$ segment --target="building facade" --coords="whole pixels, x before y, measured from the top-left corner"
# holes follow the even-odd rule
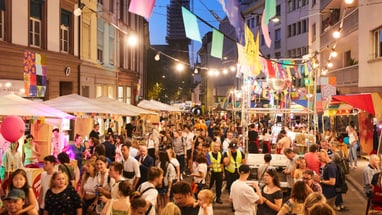
[[[84,0],[80,1],[74,0],[21,0],[17,1],[7,0],[0,0],[0,61],[0,84],[4,81],[14,86],[10,89],[4,89],[0,86],[2,92],[13,92],[20,91],[23,97],[22,89],[24,85],[24,60],[26,51],[39,54],[45,67],[43,71],[46,77],[42,82],[46,90],[45,95],[38,97],[48,99],[73,93],[92,98],[100,96],[107,96],[128,103],[135,103],[136,99],[143,93],[141,81],[143,77],[145,68],[145,57],[148,41],[148,32],[147,23],[143,18],[128,12],[129,1],[117,0]],[[127,46],[127,35],[135,33],[140,40],[137,46],[133,48]],[[73,13],[80,5],[81,11],[77,16]],[[37,84],[42,81],[37,79]]]

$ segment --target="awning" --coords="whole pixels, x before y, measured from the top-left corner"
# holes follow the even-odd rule
[[[117,100],[106,97],[96,97],[98,98],[93,99],[99,102],[115,105],[116,107],[120,107],[122,109],[126,109],[131,112],[136,113],[136,115],[145,114],[158,114],[155,112],[151,111],[129,104],[118,101]]]
[[[372,96],[372,94],[368,93],[366,94],[354,94],[340,95],[332,96],[332,101],[336,101],[343,102],[349,104],[355,108],[357,108],[365,111],[371,114],[375,115],[375,110],[373,101]]]

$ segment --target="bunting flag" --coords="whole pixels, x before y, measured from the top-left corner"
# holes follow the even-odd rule
[[[195,40],[201,42],[201,39],[198,25],[196,16],[187,9],[186,8],[182,6],[182,13],[184,26],[186,34],[186,37],[192,40]]]
[[[246,59],[248,66],[249,66],[253,67],[255,64],[255,59],[256,45],[255,43],[253,34],[247,25],[244,26],[245,30],[245,46],[244,50],[246,55]]]
[[[269,49],[271,47],[271,43],[272,41],[270,37],[269,32],[268,25],[263,23],[265,22],[264,21],[265,9],[262,16],[261,28],[262,30],[265,43]]]
[[[272,63],[269,59],[265,60],[267,61],[268,74],[269,76],[267,77],[271,78],[275,78],[275,73],[274,68]]]
[[[131,0],[129,7],[129,12],[139,15],[146,18],[146,19],[150,19],[150,18],[152,14],[153,8],[155,4],[155,0]]]
[[[264,10],[262,23],[265,25],[268,25],[270,19],[276,16],[276,0],[266,0],[265,2],[265,6]]]
[[[233,27],[235,30],[238,41],[242,44],[244,42],[243,38],[244,34],[244,21],[240,11],[240,4],[238,0],[227,0],[227,5],[225,4],[225,0],[218,0],[227,16],[230,23]]]
[[[224,35],[220,32],[214,29],[213,30],[212,39],[211,56],[222,59],[223,51],[223,45]]]

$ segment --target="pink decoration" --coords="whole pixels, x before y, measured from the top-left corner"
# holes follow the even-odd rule
[[[1,133],[4,138],[5,139],[11,142],[14,142],[18,140],[24,134],[25,128],[25,124],[23,120],[19,117],[18,116],[10,115],[11,116],[7,116],[3,121],[1,125]]]
[[[264,20],[265,10],[264,11],[262,17],[261,27],[263,34],[265,42],[268,48],[272,47],[271,46],[271,43],[272,41],[270,37],[269,32],[268,25],[266,24],[264,24]]]
[[[129,12],[131,12],[144,17],[147,19],[150,19],[153,9],[155,2],[155,0],[132,0],[129,6]]]

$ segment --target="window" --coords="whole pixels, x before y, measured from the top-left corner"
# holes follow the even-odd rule
[[[307,52],[308,48],[306,47],[302,47],[301,50],[301,55],[303,56],[307,54]]]
[[[275,47],[276,49],[281,48],[281,31],[280,29],[276,29],[275,32]]]
[[[98,23],[97,32],[97,60],[100,62],[104,62],[103,59],[103,50],[104,42],[103,44],[104,38],[104,23],[102,19],[98,19],[97,25]]]
[[[276,16],[279,16],[280,18],[281,14],[281,5],[277,5],[276,8]]]
[[[251,28],[254,28],[255,26],[255,18],[253,16],[251,19]]]
[[[118,86],[117,92],[118,90],[118,96],[117,94],[118,98],[117,96],[118,101],[123,102],[124,102],[124,89],[123,91],[124,87],[122,86]]]
[[[295,22],[292,26],[292,36],[295,36],[296,34],[296,24]]]
[[[298,22],[296,23],[297,27],[297,35],[301,34],[301,22]]]
[[[115,43],[115,28],[113,26],[109,25],[109,63],[110,65],[114,65],[115,48],[116,44]]]
[[[281,53],[280,52],[276,52],[275,54],[275,58],[281,58]]]
[[[344,52],[344,65],[345,67],[353,65],[352,64],[351,53],[350,49],[349,51]]]
[[[5,19],[4,14],[5,16],[5,12],[4,10],[0,8],[0,40],[5,40]]]
[[[292,4],[293,1],[292,0],[288,0],[288,12],[289,12],[293,11],[293,7],[292,9],[293,6],[293,2]]]
[[[302,0],[297,0],[297,8],[303,7],[302,6]]]
[[[30,8],[29,29],[29,42],[30,46],[35,47],[41,48],[42,25],[43,7],[43,1],[41,0],[31,0],[30,3]]]
[[[69,30],[71,14],[70,12],[63,10],[61,10],[61,16],[60,35],[60,51],[62,52],[69,53],[69,34],[70,30]]]
[[[302,33],[306,33],[307,31],[307,19],[303,20],[302,19],[302,24],[301,25],[302,29]]]
[[[109,98],[113,98],[114,100],[114,87],[109,85],[107,89],[107,94]]]
[[[96,88],[96,97],[100,97],[103,96],[102,89],[102,85],[97,85]]]
[[[313,43],[316,39],[316,23],[315,23],[313,24],[312,25],[312,36],[311,34],[312,38],[312,41]]]
[[[296,53],[297,57],[301,57],[302,56],[301,53],[301,49],[299,48],[297,48]]]
[[[112,13],[114,13],[114,0],[109,0],[109,11]]]
[[[312,0],[312,6],[313,8],[316,4],[316,0]]]
[[[29,37],[30,45],[34,47],[41,47],[41,20],[31,17],[30,18],[30,23],[29,29],[30,27]]]
[[[309,0],[302,0],[302,6],[304,6],[309,4]]]
[[[247,25],[250,29],[251,28],[250,23],[251,25],[250,21],[252,20],[248,19],[247,20]]]
[[[131,87],[126,87],[126,102],[127,104],[131,104],[131,98],[132,94],[131,91]]]
[[[382,56],[382,27],[374,31],[374,42],[373,40],[374,48],[374,58],[381,58]]]
[[[82,19],[83,19],[82,28],[82,35],[84,39],[82,39],[81,44],[82,56],[87,59],[90,59],[90,19],[84,18],[87,16],[83,16]]]
[[[291,37],[292,35],[292,26],[290,25],[288,25],[288,37]]]

